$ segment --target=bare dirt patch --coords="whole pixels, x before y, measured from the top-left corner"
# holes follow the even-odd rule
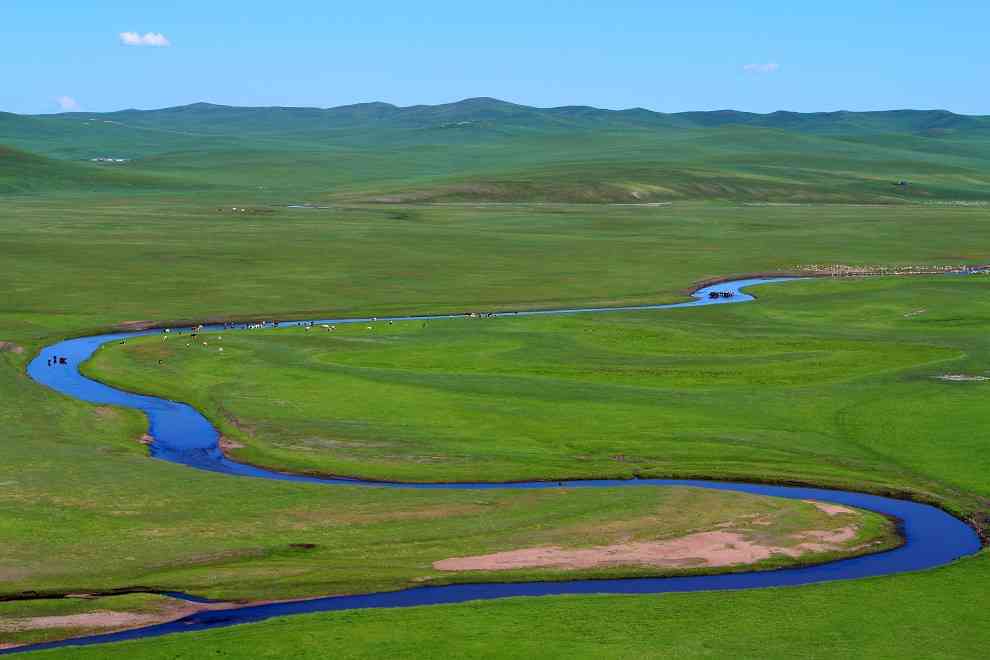
[[[0,583],[5,582],[15,582],[30,577],[34,572],[26,568],[0,568]]]
[[[81,614],[10,619],[0,619],[0,632],[12,633],[39,630],[63,629],[67,631],[116,631],[174,621],[197,612],[228,609],[237,605],[236,603],[220,603],[200,604],[176,601],[168,604],[158,611],[143,613],[98,610]],[[0,648],[15,648],[21,645],[16,643],[2,643]]]
[[[219,440],[219,446],[221,450],[226,453],[231,450],[244,448],[246,446],[244,444],[230,438],[226,436],[221,436]]]
[[[93,612],[71,615],[38,617],[5,621],[0,621],[0,630],[7,632],[20,632],[32,630],[74,628],[95,629],[121,628],[148,625],[159,620],[158,616],[151,614],[142,614],[104,610],[98,610]]]
[[[491,571],[536,568],[587,569],[612,566],[631,565],[670,568],[695,566],[702,567],[721,567],[754,563],[780,555],[797,558],[809,553],[843,550],[842,544],[856,537],[856,527],[846,527],[837,530],[802,532],[791,537],[799,543],[785,547],[766,544],[751,540],[741,533],[726,531],[703,532],[664,541],[623,543],[580,549],[567,549],[556,546],[528,548],[483,555],[451,558],[434,562],[433,568],[444,571]]]
[[[115,327],[127,331],[140,331],[149,329],[154,327],[158,323],[153,320],[129,320],[118,323]]]
[[[813,500],[801,500],[804,502],[812,505],[830,516],[845,514],[856,514],[854,510],[847,507]]]
[[[6,352],[10,352],[16,354],[24,354],[24,348],[12,342],[6,341],[0,341],[0,353]]]
[[[92,409],[94,413],[99,419],[112,420],[118,418],[118,411],[109,406],[97,406]]]
[[[821,552],[838,549],[856,537],[856,529],[852,527],[846,527],[829,531],[809,531],[796,534],[795,536],[804,540],[798,547],[804,548],[806,551]]]

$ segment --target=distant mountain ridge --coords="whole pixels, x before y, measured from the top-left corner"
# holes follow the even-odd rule
[[[663,113],[640,108],[609,110],[587,106],[533,107],[480,96],[446,104],[402,106],[381,102],[363,103],[326,108],[300,107],[237,107],[200,102],[188,105],[152,110],[131,109],[106,113],[68,113],[57,115],[33,115],[34,119],[59,118],[122,122],[133,126],[222,133],[227,129],[260,133],[368,128],[416,129],[464,126],[472,124],[541,129],[684,129],[741,126],[815,133],[909,133],[932,136],[969,131],[990,132],[990,116],[959,115],[945,110],[898,110],[861,112],[843,111],[804,113],[781,111],[764,114],[728,110]]]
[[[277,190],[290,199],[342,199],[384,202],[525,202],[646,203],[688,199],[794,203],[843,202],[896,203],[915,201],[990,202],[990,117],[964,116],[941,110],[921,110],[749,113],[730,110],[665,114],[640,108],[608,110],[585,106],[536,108],[488,98],[473,98],[447,104],[400,107],[379,101],[329,108],[239,107],[202,103],[163,109],[30,116],[0,113],[0,144],[14,148],[0,158],[1,192],[167,189],[184,185],[202,189],[250,190],[269,199]]]

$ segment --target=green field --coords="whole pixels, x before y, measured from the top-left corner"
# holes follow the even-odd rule
[[[746,207],[685,202],[671,207],[530,206],[485,208],[344,206],[326,210],[280,209],[254,215],[217,212],[220,201],[196,195],[142,198],[101,196],[5,199],[0,234],[5,280],[3,316],[10,338],[58,335],[59,329],[76,332],[130,320],[190,320],[204,317],[307,318],[318,316],[536,308],[559,306],[672,302],[680,299],[700,280],[821,263],[885,264],[990,262],[990,209],[970,208],[817,206],[799,207]]]
[[[848,583],[753,591],[645,596],[607,596],[524,599],[400,610],[360,611],[306,616],[220,630],[86,649],[40,652],[38,658],[63,657],[82,660],[142,657],[154,660],[208,657],[235,658],[283,658],[288,648],[294,658],[323,659],[328,653],[353,658],[416,657],[427,648],[432,658],[586,657],[707,658],[837,658],[860,657],[895,659],[914,657],[950,659],[983,657],[990,615],[979,604],[990,576],[990,562],[983,556],[965,563],[916,575],[865,580]]]
[[[990,497],[979,430],[990,424],[980,382],[942,383],[936,377],[948,373],[987,374],[990,351],[980,321],[990,315],[985,298],[990,278],[974,275],[964,279],[892,279],[793,282],[758,288],[759,305],[549,318],[504,318],[342,325],[332,332],[320,327],[203,335],[194,344],[184,337],[150,337],[105,349],[83,370],[105,382],[189,402],[207,414],[228,438],[247,446],[232,451],[236,458],[275,469],[402,480],[504,480],[686,475],[796,481],[881,490],[903,489],[950,498],[955,489]]]
[[[793,543],[793,534],[844,523],[800,502],[688,491],[402,492],[263,482],[203,473],[147,459],[140,414],[78,403],[35,385],[23,372],[28,359],[47,343],[136,321],[293,318],[673,302],[706,278],[791,270],[803,264],[900,265],[990,263],[990,145],[985,119],[925,113],[801,116],[596,115],[579,109],[534,112],[477,102],[414,113],[366,106],[336,113],[244,111],[205,106],[107,118],[1,116],[0,189],[0,597],[150,587],[245,600],[369,591],[453,580],[554,578],[562,571],[451,573],[433,569],[435,560],[548,544],[576,548],[673,537],[731,522],[752,538],[760,534],[738,520],[773,514],[767,543]],[[984,381],[942,381],[940,375],[990,376],[988,276],[811,281],[760,288],[758,305],[592,316],[489,319],[227,334],[224,353],[156,338],[107,348],[86,368],[107,381],[192,402],[244,447],[232,450],[241,460],[304,471],[416,480],[655,475],[790,481],[910,494],[985,526],[990,509]],[[990,641],[979,600],[987,582],[985,553],[941,570],[858,582],[742,593],[616,598],[547,598],[408,610],[319,615],[112,647],[51,653],[60,657],[257,657],[342,655],[563,655],[761,657],[903,656],[930,647],[932,657],[973,657]],[[14,620],[110,610],[160,615],[176,605],[158,596],[0,602],[0,643],[17,643],[92,630],[79,624],[15,631]],[[891,539],[882,520],[857,518],[862,538]],[[589,571],[601,575],[663,573],[661,569],[628,566]],[[82,162],[98,155],[132,158],[119,166]],[[295,202],[321,203],[326,209],[288,209]]]
[[[144,190],[183,185],[201,189],[237,192],[241,204],[335,201],[526,202],[643,203],[697,199],[741,202],[863,202],[888,204],[915,201],[987,202],[990,197],[990,118],[914,111],[753,115],[735,112],[662,114],[639,110],[617,112],[585,108],[534,109],[490,99],[471,99],[445,106],[398,108],[377,103],[326,110],[302,108],[235,108],[203,104],[153,111],[129,111],[105,114],[82,113],[29,117],[0,113],[0,144],[59,160],[36,165],[47,175],[29,177],[16,167],[26,156],[17,152],[0,152],[0,192],[43,193],[99,190],[113,185],[131,191],[144,178]],[[127,163],[95,165],[87,161],[99,157],[125,158]],[[62,177],[53,172],[59,164],[67,170]]]
[[[101,658],[282,658],[289,647],[294,658],[325,658],[328,652],[352,658],[415,657],[428,648],[431,658],[485,657],[720,658],[898,658],[917,657],[946,659],[982,657],[990,616],[979,604],[990,576],[990,564],[984,556],[963,564],[914,575],[808,587],[740,592],[654,596],[602,596],[520,599],[449,606],[312,615],[220,630],[96,648],[38,653],[39,658],[63,657],[82,660]]]

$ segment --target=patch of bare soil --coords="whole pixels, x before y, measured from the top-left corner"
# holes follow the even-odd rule
[[[951,382],[981,382],[990,380],[990,377],[966,374],[943,374],[936,377],[939,380]]]
[[[16,354],[24,354],[24,348],[12,342],[6,341],[0,341],[0,353],[5,352],[10,352]]]
[[[12,582],[24,579],[32,575],[32,571],[26,568],[0,568],[0,583],[5,582]]]
[[[391,195],[379,196],[367,199],[368,202],[386,204],[397,204],[418,202],[427,201],[436,195],[438,191],[411,191],[403,193]]]
[[[804,540],[798,547],[802,548],[806,551],[817,552],[823,552],[840,549],[846,543],[856,537],[856,529],[852,527],[845,527],[839,529],[828,531],[810,531],[799,533],[795,536]]]
[[[159,619],[156,615],[98,610],[93,612],[73,615],[38,617],[23,619],[16,619],[9,621],[0,621],[0,630],[7,632],[19,632],[31,630],[74,628],[89,629],[102,629],[131,627],[147,625],[157,622]]]
[[[222,451],[226,453],[227,451],[237,449],[243,448],[246,446],[244,444],[230,438],[226,436],[221,436],[219,440],[219,446]]]
[[[96,416],[101,419],[115,419],[118,415],[117,411],[113,408],[109,406],[98,406],[92,409]]]
[[[115,327],[122,330],[129,331],[140,331],[149,329],[155,326],[157,322],[153,320],[128,320],[117,324]]]
[[[0,619],[0,632],[19,632],[50,629],[114,631],[170,622],[200,611],[226,609],[237,605],[233,603],[220,603],[200,604],[177,601],[168,605],[157,612],[141,613],[100,610],[80,614],[9,619]],[[14,648],[20,644],[0,645],[0,648]]]
[[[831,516],[846,514],[856,514],[854,510],[844,506],[812,500],[803,500],[803,502],[813,505],[821,511]]]
[[[799,543],[787,547],[770,545],[748,539],[741,533],[726,531],[703,532],[664,541],[622,543],[583,549],[567,549],[556,546],[527,548],[484,555],[451,558],[434,562],[433,568],[445,571],[491,571],[533,568],[587,569],[612,566],[631,565],[670,568],[691,566],[702,567],[721,567],[754,563],[779,555],[796,558],[809,553],[843,550],[842,544],[856,537],[856,527],[847,527],[836,530],[803,532],[793,536]]]

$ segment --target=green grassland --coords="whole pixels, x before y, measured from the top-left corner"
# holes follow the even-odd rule
[[[151,337],[102,350],[84,370],[103,381],[188,402],[205,412],[226,436],[247,446],[233,451],[234,457],[277,469],[375,478],[431,481],[688,475],[810,482],[877,490],[905,490],[950,501],[956,491],[990,497],[980,429],[990,424],[980,382],[946,383],[936,377],[947,373],[990,374],[990,354],[981,322],[989,316],[987,276],[963,279],[806,281],[760,288],[760,305],[553,318],[503,318],[340,326],[336,331],[296,329],[200,336],[200,341]]]
[[[375,610],[301,616],[220,630],[91,648],[37,653],[37,658],[108,659],[140,657],[155,660],[210,657],[233,658],[282,658],[290,648],[292,657],[315,660],[329,655],[352,658],[419,657],[425,648],[432,658],[594,657],[599,658],[863,658],[898,659],[915,656],[942,660],[983,657],[990,615],[979,604],[990,576],[990,563],[985,556],[961,564],[918,574],[794,588],[652,596],[601,596],[522,599],[398,610]]]
[[[145,624],[157,620],[175,618],[183,614],[182,604],[170,597],[156,594],[136,593],[102,597],[88,595],[84,597],[39,599],[27,601],[14,601],[0,602],[0,650],[6,645],[21,645],[48,641],[74,635],[96,634],[105,630],[101,625],[86,626],[85,620],[75,619],[78,625],[71,625],[72,620],[63,617],[91,616],[95,613],[113,612],[129,616],[144,617]],[[48,619],[46,627],[30,627],[33,618]],[[141,621],[132,621],[133,625],[141,625]]]
[[[779,535],[829,522],[801,503],[682,491],[415,493],[271,483],[207,474],[151,460],[138,442],[146,422],[134,411],[96,408],[45,390],[26,377],[25,364],[42,345],[131,321],[286,318],[673,302],[703,279],[790,269],[799,264],[990,263],[990,136],[986,119],[935,112],[663,115],[570,108],[541,111],[482,99],[435,108],[398,109],[378,103],[330,111],[203,106],[108,115],[1,116],[0,185],[0,273],[0,399],[0,593],[102,592],[116,588],[173,588],[239,600],[364,591],[470,577],[437,574],[433,560],[542,543],[606,543],[619,533],[643,539],[721,523],[725,516],[775,508]],[[224,362],[205,348],[143,341],[105,350],[90,367],[108,379],[194,401],[243,447],[243,459],[304,470],[421,479],[657,474],[798,481],[909,493],[985,523],[988,500],[984,382],[941,382],[939,373],[988,374],[986,278],[796,282],[762,289],[758,305],[591,317],[473,320],[341,329],[224,335]],[[743,593],[619,598],[552,598],[397,611],[321,615],[161,640],[52,654],[67,657],[285,656],[412,654],[682,656],[909,655],[924,647],[947,657],[973,656],[990,641],[981,607],[988,563],[984,554],[941,570],[861,582]],[[175,605],[153,595],[19,602],[0,604],[3,620],[110,609],[148,613]],[[17,642],[80,633],[80,629],[0,633]],[[885,536],[883,522],[867,516],[862,534]],[[116,166],[82,162],[101,155],[132,159]],[[496,577],[556,578],[544,570]],[[327,209],[287,209],[296,202],[318,203]]]
[[[95,485],[79,484],[75,498],[60,497],[60,529],[50,531],[38,520],[50,503],[32,504],[44,491],[27,477],[18,481],[20,498],[6,497],[4,562],[6,597],[33,591],[45,595],[133,590],[183,590],[221,600],[257,600],[380,591],[446,583],[706,573],[740,570],[742,566],[708,567],[701,561],[671,568],[626,564],[579,570],[540,567],[496,572],[450,571],[433,568],[434,561],[533,547],[593,548],[623,543],[672,539],[719,527],[743,535],[762,546],[795,547],[808,530],[831,531],[854,524],[858,534],[836,549],[804,553],[797,560],[781,555],[754,564],[759,569],[820,562],[840,556],[887,548],[898,543],[887,520],[874,514],[830,516],[803,502],[676,488],[650,488],[597,492],[562,489],[522,494],[509,492],[412,493],[256,484],[238,484],[231,478],[216,486],[180,472],[173,480],[184,478],[180,486],[150,469],[146,480],[155,487],[124,502],[100,502]],[[17,607],[30,613],[31,601]],[[162,512],[162,499],[171,506]]]
[[[663,115],[642,110],[613,112],[588,108],[536,109],[488,99],[472,99],[444,106],[404,108],[373,104],[325,110],[301,108],[234,108],[201,104],[161,110],[97,114],[85,113],[29,117],[0,113],[0,143],[60,160],[67,165],[97,157],[127,157],[128,163],[98,166],[113,173],[183,182],[192,187],[223,188],[265,202],[394,200],[444,202],[526,202],[637,203],[693,199],[736,201],[896,203],[926,201],[987,201],[990,197],[990,119],[937,112],[836,113],[751,115],[744,113],[690,113]],[[38,180],[4,181],[2,164],[15,156],[0,154],[0,192],[26,192],[42,190]],[[75,185],[60,185],[57,177],[42,188],[49,193],[76,189]]]
[[[88,163],[65,162],[0,145],[0,194],[56,191],[69,192],[92,192],[123,191],[140,192],[170,190],[181,190],[192,187],[179,181],[170,181],[165,178],[102,167]]]
[[[907,206],[895,209],[836,206],[746,207],[691,203],[668,207],[526,206],[473,208],[421,206],[375,207],[343,206],[325,210],[277,209],[245,214],[223,211],[237,199],[183,195],[143,198],[100,196],[82,198],[20,198],[5,202],[0,225],[0,265],[5,273],[3,319],[11,339],[33,325],[41,326],[32,335],[52,336],[60,328],[75,332],[129,320],[198,319],[204,317],[309,318],[324,314],[351,315],[584,305],[670,302],[681,299],[694,282],[714,277],[781,270],[808,263],[990,263],[990,209]]]
[[[636,520],[657,507],[655,496],[625,490],[612,496],[549,493],[532,503],[511,492],[492,497],[505,506],[481,506],[471,494],[414,494],[250,482],[150,461],[138,441],[145,423],[135,412],[99,410],[36,387],[22,372],[28,357],[46,342],[132,320],[217,317],[311,316],[677,300],[697,279],[835,258],[855,263],[980,262],[990,251],[981,208],[735,207],[698,204],[668,208],[508,207],[343,207],[237,215],[217,212],[220,201],[187,195],[170,197],[19,198],[6,203],[1,217],[5,284],[2,338],[26,350],[2,353],[3,421],[4,579],[5,591],[98,591],[115,587],[169,587],[232,598],[260,598],[393,588],[430,575],[429,563],[447,555],[519,547],[534,534],[584,535],[598,520]],[[276,398],[312,406],[297,378],[325,388],[322,378],[340,360],[350,387],[424,391],[430,404],[456,408],[459,387],[474,379],[473,405],[507,401],[548,421],[526,420],[531,459],[568,476],[639,471],[800,480],[912,491],[961,513],[980,512],[987,489],[981,458],[981,383],[940,383],[929,377],[944,370],[985,373],[981,277],[792,283],[765,288],[759,305],[563,319],[496,319],[339,330],[340,336],[299,331],[223,337],[245,368],[283,353],[287,390]],[[636,415],[678,426],[649,430],[668,452],[654,451],[645,435],[597,434],[586,409],[574,434],[583,446],[556,445],[552,421],[585,406],[595,392],[618,404],[595,408],[614,424],[638,423]],[[487,405],[488,436],[498,442],[446,465],[477,477],[481,462],[496,460],[503,475],[535,474],[502,438],[509,412]],[[438,424],[445,437],[430,436],[428,425],[439,421],[421,411],[409,417],[407,455],[419,456],[434,441],[455,449],[473,427]],[[433,463],[397,461],[361,446],[363,472],[443,479]],[[194,379],[202,353],[180,352],[167,366],[202,387],[208,372]],[[259,426],[291,426],[290,406],[272,406],[268,415],[237,410]],[[166,374],[137,372],[142,389],[167,385]],[[374,372],[399,374],[405,369],[424,382],[414,386],[390,376],[368,380]],[[459,363],[464,373],[444,388],[428,387]],[[555,404],[552,389],[535,397],[533,382],[566,384]],[[740,401],[774,412],[773,425],[740,408]],[[465,513],[436,523],[428,512],[463,506]],[[820,432],[786,403],[792,399],[824,425]],[[479,358],[488,342],[512,358]],[[369,417],[369,439],[382,435],[381,418]],[[106,348],[106,358],[130,360],[131,352]],[[350,516],[368,516],[369,526],[340,524]],[[726,353],[725,361],[711,358],[707,343]],[[734,397],[732,407],[717,401],[719,391]],[[313,551],[289,547],[291,543],[316,543]],[[374,553],[387,543],[388,560]],[[592,368],[573,363],[579,353]],[[734,463],[718,460],[731,450]]]
[[[0,353],[9,377],[4,379],[4,459],[0,495],[4,552],[0,565],[6,594],[88,592],[132,588],[178,588],[222,598],[266,598],[369,591],[455,580],[493,579],[482,574],[449,575],[431,569],[432,561],[460,554],[476,554],[537,544],[572,546],[606,544],[620,538],[663,538],[734,521],[753,515],[773,515],[772,538],[764,528],[748,530],[772,543],[786,542],[788,535],[803,529],[828,529],[838,523],[808,505],[744,496],[683,490],[629,489],[606,493],[560,489],[534,493],[408,492],[318,487],[220,477],[150,460],[137,440],[144,427],[139,415],[75,403],[30,385],[20,372],[29,353]],[[51,601],[22,601],[4,606],[6,617],[50,616]],[[145,610],[143,602],[69,601],[76,610]],[[868,515],[854,544],[890,536],[884,520]],[[7,644],[85,631],[84,629],[0,633]],[[500,579],[552,579],[563,574],[543,570],[498,574]],[[584,572],[592,576],[642,574],[645,569],[628,568]],[[782,565],[779,559],[763,563],[766,568]]]
[[[34,386],[22,372],[32,344],[24,337],[27,352],[1,352],[4,462],[0,471],[0,530],[5,544],[0,563],[5,597],[32,591],[38,594],[102,592],[115,589],[181,589],[222,598],[253,599],[372,591],[420,584],[493,578],[482,574],[451,574],[431,569],[433,560],[545,544],[569,547],[611,543],[620,538],[663,538],[729,522],[772,543],[787,543],[788,535],[803,529],[828,529],[842,521],[826,517],[809,505],[753,497],[685,490],[626,489],[607,493],[561,489],[531,493],[407,492],[312,486],[221,477],[151,460],[137,441],[145,426],[137,413],[81,404]],[[4,605],[0,619],[7,623],[32,616],[51,616],[52,601],[18,601]],[[69,601],[73,611],[145,611],[150,604],[125,599]],[[85,632],[85,628],[0,632],[2,643],[16,643]],[[890,543],[890,531],[884,520],[868,515],[854,544],[879,540]],[[532,570],[498,574],[500,579],[554,579],[564,575],[558,571]],[[655,574],[659,571],[631,567],[584,572],[591,576]],[[752,515],[773,517],[772,530],[747,528],[742,519]],[[782,557],[763,563],[765,569],[781,565]],[[828,553],[801,561],[827,559]]]

